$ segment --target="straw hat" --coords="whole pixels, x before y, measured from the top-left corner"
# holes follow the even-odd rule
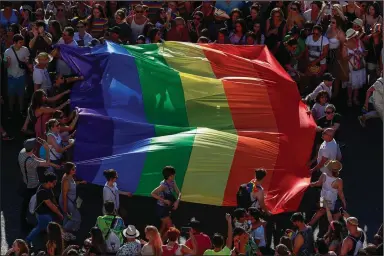
[[[347,223],[348,223],[354,226],[358,226],[359,225],[358,220],[357,218],[353,217],[348,217],[347,219]]]
[[[358,36],[359,33],[353,29],[348,29],[346,32],[346,40],[349,40],[357,36]]]
[[[130,225],[129,224],[127,228],[123,230],[123,233],[124,237],[129,238],[136,238],[140,236],[140,232],[134,227],[136,226]]]
[[[363,20],[362,20],[358,18],[356,18],[352,23],[360,27],[363,27],[364,25],[364,24]]]
[[[35,61],[37,64],[44,63],[48,63],[52,61],[53,59],[53,57],[49,54],[45,52],[40,52],[35,59]]]
[[[325,166],[329,171],[334,172],[340,172],[342,168],[342,164],[337,160],[331,160],[327,162]]]

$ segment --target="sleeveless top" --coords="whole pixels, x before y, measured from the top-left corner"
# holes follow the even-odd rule
[[[300,256],[306,256],[313,255],[314,249],[314,245],[313,232],[312,227],[308,226],[307,227],[305,230],[301,231],[297,231],[292,237],[292,241],[294,244],[294,241],[297,235],[300,234],[303,236],[304,242],[299,251],[297,255]]]
[[[18,17],[16,15],[16,10],[14,9],[12,10],[12,14],[9,19],[9,20],[5,18],[4,14],[4,10],[2,9],[0,12],[0,25],[6,27],[7,27],[12,24],[15,23],[17,24],[18,22]]]
[[[360,237],[355,237],[349,234],[348,236],[353,242],[353,246],[351,250],[346,254],[348,255],[357,255],[359,250],[359,249],[363,248],[364,240],[365,242],[365,237],[363,232],[359,227],[358,229],[360,232]]]
[[[49,149],[50,159],[53,160],[57,160],[61,159],[62,155],[62,153],[57,152],[53,146],[51,145],[49,145]],[[50,132],[48,133],[47,134],[47,138],[49,135],[53,136],[56,141],[56,142],[60,147],[61,145],[62,139],[60,135],[55,135],[54,133]]]
[[[175,194],[174,185],[175,184],[173,180],[171,184],[169,184],[164,180],[160,182],[160,185],[165,186],[167,188],[166,190],[159,193],[159,196],[163,198],[168,198],[166,197]],[[164,203],[162,201],[158,200],[157,203],[158,205],[163,206],[164,206]]]
[[[286,24],[286,20],[283,20],[279,26],[278,29],[278,33],[277,35],[273,34],[268,37],[272,37],[277,39],[277,41],[282,41],[284,36],[283,33],[284,28]],[[275,29],[275,26],[271,18],[269,18],[270,24],[270,26],[269,30]]]
[[[357,11],[355,9],[352,13],[348,11],[348,6],[346,6],[346,12],[344,14],[347,19],[350,23],[354,21],[357,17],[355,12]],[[352,25],[348,26],[351,27],[351,26]]]
[[[76,183],[73,178],[69,179],[66,181],[69,182],[69,185],[67,193],[67,197],[69,202],[76,206]],[[60,200],[60,204],[61,204],[63,199],[62,198],[62,193],[61,191],[59,202]]]
[[[142,34],[145,26],[147,24],[147,20],[144,24],[140,25],[135,22],[135,15],[132,19],[131,25],[131,35],[133,42],[136,42],[138,36]]]
[[[340,45],[340,41],[337,38],[337,34],[336,36],[332,38],[328,38],[329,42],[329,49],[333,50],[334,49],[338,49]]]
[[[333,204],[337,199],[338,195],[338,190],[332,187],[332,185],[337,178],[336,177],[332,177],[325,173],[326,180],[325,181],[322,186],[321,195],[326,201],[328,201]]]

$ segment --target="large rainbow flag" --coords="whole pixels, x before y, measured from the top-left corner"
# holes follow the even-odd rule
[[[76,48],[61,46],[61,56],[75,72],[84,76],[85,80],[75,85],[71,95],[72,105],[81,109],[75,148],[75,157],[78,175],[92,183],[104,185],[103,170],[113,168],[119,172],[118,187],[124,191],[130,191],[137,195],[148,196],[162,179],[161,169],[168,164],[176,168],[176,182],[181,189],[183,201],[210,205],[231,206],[236,205],[236,193],[240,184],[245,183],[253,178],[255,168],[262,167],[269,171],[264,184],[267,197],[267,206],[275,213],[296,210],[309,181],[309,175],[306,163],[310,156],[315,130],[315,123],[306,111],[306,107],[301,101],[296,85],[271,54],[265,46],[241,46],[210,44],[201,45],[177,42],[166,42],[162,44],[121,46],[110,43],[94,48]]]

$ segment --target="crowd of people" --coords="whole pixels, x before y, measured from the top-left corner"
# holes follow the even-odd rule
[[[343,181],[339,176],[342,166],[341,144],[339,140],[341,117],[333,103],[340,98],[342,89],[346,88],[347,96],[346,107],[362,107],[362,115],[356,117],[363,128],[369,118],[383,117],[383,62],[382,3],[369,1],[166,1],[55,1],[3,2],[0,17],[1,55],[2,104],[6,102],[6,116],[1,122],[9,122],[17,118],[25,119],[23,127],[16,127],[32,138],[26,140],[18,157],[22,178],[19,192],[23,199],[20,217],[21,226],[30,232],[26,238],[15,240],[7,255],[29,255],[33,253],[43,255],[275,255],[383,255],[381,226],[374,238],[366,237],[357,220],[346,211],[347,203],[343,190]],[[172,224],[172,212],[177,211],[182,195],[175,181],[176,170],[170,165],[163,168],[164,178],[151,194],[157,200],[156,213],[161,222],[159,229],[149,224],[142,233],[131,223],[127,223],[126,212],[120,205],[119,196],[133,196],[130,192],[120,191],[117,186],[118,172],[112,169],[104,172],[106,182],[103,191],[102,215],[95,220],[95,226],[90,228],[89,238],[82,243],[76,240],[76,232],[80,229],[82,217],[79,210],[83,201],[77,194],[77,185],[87,183],[76,178],[76,166],[72,161],[76,127],[79,116],[77,109],[71,110],[69,96],[74,83],[84,78],[75,74],[61,58],[56,45],[63,44],[75,47],[95,47],[107,41],[118,44],[147,44],[168,41],[245,45],[266,45],[297,85],[310,114],[318,124],[312,158],[308,164],[312,178],[311,187],[320,187],[318,209],[312,217],[300,212],[294,213],[282,232],[276,225],[264,201],[265,196],[262,182],[268,171],[256,169],[255,178],[240,187],[238,193],[238,206],[233,213],[221,217],[227,221],[227,234],[205,235],[199,219],[192,219],[187,227],[179,229]],[[47,234],[45,248],[35,248],[34,241],[42,232]],[[0,126],[2,141],[13,140],[12,136]],[[315,240],[313,232],[318,223],[319,231]],[[180,236],[187,237],[187,242],[181,243]]]

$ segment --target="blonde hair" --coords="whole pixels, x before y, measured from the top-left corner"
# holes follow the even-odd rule
[[[153,252],[155,256],[160,256],[162,253],[162,245],[163,245],[160,234],[158,230],[155,226],[147,226],[145,229],[145,233],[149,235],[150,239],[151,240],[147,243],[151,246],[152,246]]]
[[[346,19],[343,12],[342,7],[340,4],[334,4],[333,3],[332,8],[335,9],[342,20],[345,21]]]

